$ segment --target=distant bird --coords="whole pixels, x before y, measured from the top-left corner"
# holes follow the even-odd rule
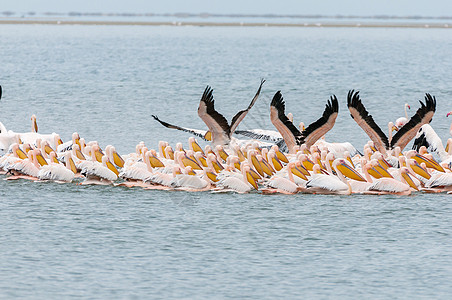
[[[398,130],[405,125],[408,121],[409,120],[407,112],[407,108],[410,109],[411,109],[410,105],[407,103],[405,103],[404,108],[405,116],[403,117],[398,118],[395,122],[396,131],[397,130]]]

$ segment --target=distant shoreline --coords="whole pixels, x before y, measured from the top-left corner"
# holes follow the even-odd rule
[[[452,24],[444,23],[389,23],[384,22],[380,23],[362,22],[358,23],[350,22],[345,23],[337,22],[326,22],[282,23],[245,22],[179,22],[163,22],[129,21],[95,21],[73,20],[45,20],[39,19],[35,20],[25,19],[0,19],[0,25],[12,25],[16,24],[35,25],[96,25],[133,26],[192,26],[203,27],[207,26],[218,27],[319,27],[372,28],[452,28]]]

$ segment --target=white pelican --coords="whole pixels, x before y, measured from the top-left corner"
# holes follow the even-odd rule
[[[38,133],[38,128],[36,115],[32,114],[31,118],[32,124],[32,128],[31,132]]]
[[[231,191],[239,193],[248,193],[253,189],[258,190],[257,184],[251,173],[249,165],[246,162],[241,169],[242,177],[230,176],[225,176],[221,178],[218,176],[219,180],[217,183],[217,187],[224,189],[218,191]]]
[[[40,180],[50,180],[58,182],[71,182],[74,178],[76,172],[77,174],[77,170],[73,161],[71,152],[70,151],[65,154],[65,165],[56,162],[52,162],[47,165],[42,166],[39,171],[37,177]],[[51,155],[52,157],[56,154],[52,151]]]
[[[322,117],[308,126],[303,132],[300,132],[288,118],[285,114],[285,103],[281,93],[279,90],[274,96],[270,105],[270,115],[272,123],[280,133],[283,138],[289,152],[289,153],[294,154],[294,146],[299,145],[306,144],[308,148],[315,143],[318,139],[326,134],[334,125],[338,112],[338,102],[336,96],[333,95],[327,103]]]
[[[224,116],[217,112],[214,107],[214,99],[212,93],[213,91],[210,86],[207,86],[200,101],[198,109],[198,116],[204,121],[212,135],[212,145],[216,146],[219,145],[229,145],[232,135],[239,124],[245,117],[257,100],[261,91],[262,85],[266,81],[262,79],[259,88],[248,107],[244,110],[238,112],[232,119],[231,123],[229,125]]]
[[[109,160],[107,156],[102,156],[101,163],[98,162],[96,158],[96,151],[100,150],[96,144],[91,147],[91,161],[84,161],[83,164],[84,164],[82,169],[81,174],[86,177],[84,181],[79,184],[83,185],[94,184],[104,185],[111,184],[118,179],[118,171]]]
[[[291,162],[285,167],[284,174],[278,173],[273,176],[264,183],[267,188],[261,190],[263,194],[271,194],[275,193],[290,194],[294,194],[299,192],[302,189],[295,183],[293,173],[293,169],[296,168],[295,163]],[[287,174],[287,178],[283,177]]]
[[[186,173],[174,174],[173,179],[170,186],[178,190],[193,191],[204,191],[209,190],[211,186],[210,182],[207,178],[207,175],[205,171],[204,172],[203,178],[199,177],[199,176],[187,174],[193,171],[190,167],[185,168]]]
[[[81,148],[82,147],[80,143],[80,135],[76,132],[75,131],[72,135],[72,137],[71,141],[68,141],[57,146],[56,151],[57,149],[57,153],[60,153],[72,150],[72,146],[76,144]]]
[[[398,171],[400,175],[401,181],[397,180],[393,178],[384,177],[377,179],[373,180],[369,174],[368,170],[372,167],[369,163],[363,166],[363,172],[367,180],[367,185],[364,190],[356,190],[356,192],[366,193],[371,194],[388,194],[407,195],[411,195],[411,188],[418,191],[418,188],[410,177],[408,168],[402,166]]]
[[[29,151],[26,159],[18,160],[14,163],[10,164],[8,167],[8,172],[15,175],[6,178],[6,180],[21,179],[36,180],[39,172],[40,166],[36,158],[37,151],[40,151],[36,149]]]
[[[348,165],[345,159],[339,158],[334,160],[333,164],[333,168],[336,172],[337,176],[324,174],[320,173],[321,171],[319,164],[314,165],[313,169],[313,173],[310,179],[306,184],[306,191],[310,193],[323,194],[335,194],[350,195],[352,192],[352,188],[347,180],[344,175],[348,177],[356,180],[365,181],[365,179],[355,170]]]
[[[425,96],[425,104],[420,101],[421,106],[416,113],[394,136],[390,142],[387,137],[369,114],[360,100],[358,91],[351,90],[348,94],[347,103],[351,116],[366,133],[373,142],[377,150],[386,155],[387,151],[398,146],[403,150],[408,143],[415,137],[416,133],[422,125],[427,124],[431,121],[436,109],[436,98],[427,93]]]
[[[105,153],[111,162],[113,162],[118,168],[122,168],[124,165],[124,160],[121,156],[116,150],[114,146],[110,145],[107,145],[105,148]]]
[[[434,130],[429,124],[426,124],[421,127],[416,135],[415,140],[413,144],[413,150],[419,151],[422,146],[424,146],[437,154],[441,162],[441,163],[445,163],[449,164],[452,163],[452,156],[446,150],[440,138]]]
[[[446,192],[448,192],[452,191],[452,173],[435,172],[431,174],[431,178],[425,183],[425,187],[424,191]]]
[[[8,167],[13,164],[19,161],[28,157],[28,155],[20,149],[19,144],[15,143],[13,143],[10,147],[9,152],[4,155],[0,158],[0,170],[2,170],[0,174],[4,175],[8,170]]]

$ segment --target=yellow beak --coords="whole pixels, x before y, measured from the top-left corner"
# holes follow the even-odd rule
[[[76,157],[81,160],[86,160],[86,159],[81,151],[77,149],[76,152]]]
[[[239,148],[237,151],[237,155],[240,161],[241,162],[245,161],[246,158],[245,157],[243,153]]]
[[[257,172],[252,169],[249,170],[251,171],[249,171],[251,175],[256,181],[262,178]]]
[[[215,173],[211,172],[206,172],[207,177],[212,181],[214,182],[218,182],[217,175]]]
[[[423,162],[425,163],[427,168],[432,168],[436,170],[441,172],[445,172],[444,168],[439,164],[436,161],[428,159],[428,158],[420,154],[415,154],[417,155],[413,156],[413,159],[420,164]]]
[[[118,171],[114,166],[108,159],[106,163],[106,164],[108,168],[109,169],[117,175],[119,175],[119,172]]]
[[[168,152],[169,158],[169,159],[174,160],[174,151],[171,149],[170,148]]]
[[[279,150],[274,153],[276,153],[276,157],[281,161],[285,163],[289,163],[289,161],[285,155],[280,151]]]
[[[428,180],[429,179],[431,178],[431,175],[421,166],[416,162],[411,166],[411,167],[414,172]]]
[[[383,168],[387,169],[391,167],[387,161],[385,161],[387,160],[383,158],[377,161],[382,165]]]
[[[354,169],[347,164],[345,163],[341,163],[337,165],[338,170],[345,176],[349,178],[354,180],[366,182],[366,179],[365,179]]]
[[[72,158],[73,157],[69,158],[70,167],[72,172],[75,174],[77,173],[77,169],[73,160]]]
[[[186,156],[182,158],[182,162],[186,168],[188,166],[192,167],[193,170],[202,170],[202,168],[197,162],[190,158]]]
[[[355,167],[355,166],[350,156],[349,156],[346,158],[347,160],[354,169]]]
[[[17,156],[21,159],[25,159],[27,158],[27,154],[25,154],[23,150],[19,148],[17,148],[16,153]]]
[[[410,174],[404,173],[401,174],[401,175],[411,188],[416,189],[414,190],[419,191],[418,187],[417,187],[412,179],[409,175]]]
[[[124,161],[122,157],[115,151],[113,151],[113,160],[115,165],[121,168],[124,166]]]
[[[224,168],[219,162],[215,161],[213,161],[212,164],[215,170],[215,172],[220,173],[218,172],[222,172],[220,171],[224,169]]]
[[[53,151],[54,151],[50,146],[46,144],[44,147],[44,149],[47,155],[48,153],[48,155]]]
[[[308,157],[308,159],[302,162],[303,166],[309,171],[313,171],[313,168],[314,164]]]
[[[260,163],[254,155],[253,156],[252,154],[251,159],[252,164],[256,170],[259,174],[259,175],[263,177],[264,176],[264,172]]]
[[[198,158],[200,164],[204,167],[208,167],[207,162],[205,156],[200,156],[199,159]]]
[[[149,160],[152,168],[155,168],[164,167],[164,164],[156,157],[152,155],[150,157],[149,155]]]
[[[36,120],[37,119],[33,119],[33,127],[35,132],[37,133],[38,131],[38,126]]]
[[[273,157],[272,159],[272,163],[276,170],[276,171],[280,171],[283,167],[280,161],[277,157]]]
[[[375,168],[378,172],[378,173],[382,175],[382,177],[393,178],[393,176],[384,168],[379,164],[375,166]]]
[[[98,151],[97,149],[94,153],[95,153],[96,160],[101,163],[102,162],[102,158],[104,155],[102,151],[101,152],[100,147]]]
[[[246,171],[246,176],[247,180],[253,187],[254,188],[257,190],[258,190],[258,186],[255,179],[254,178],[251,172],[249,170],[247,173]]]
[[[228,155],[224,150],[220,150],[219,153],[220,156],[223,161],[226,161],[228,156]]]
[[[165,146],[163,145],[161,145],[159,149],[161,155],[166,159],[168,158],[165,151]]]
[[[290,172],[292,172],[292,174],[302,179],[307,181],[308,179],[302,171],[300,171],[300,169],[296,167],[294,167],[290,169]]]
[[[378,179],[382,178],[383,177],[375,168],[372,168],[368,169],[369,176],[370,175],[375,178]]]
[[[272,176],[275,171],[273,169],[268,163],[268,162],[264,160],[263,159],[260,163],[261,166],[263,171],[265,171],[263,172],[269,176]]]
[[[38,162],[41,166],[46,165],[48,164],[46,160],[44,158],[41,153],[38,153],[36,156]]]
[[[194,152],[201,152],[204,156],[204,151],[202,149],[196,141],[193,141],[191,144],[192,148]]]
[[[207,131],[205,135],[204,134],[204,138],[208,141],[211,141],[212,139],[212,133],[209,131]]]

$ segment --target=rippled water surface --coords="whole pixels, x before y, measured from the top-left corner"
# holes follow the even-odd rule
[[[405,298],[448,299],[451,294],[452,267],[451,234],[452,207],[450,195],[375,196],[268,196],[149,191],[116,187],[88,187],[72,184],[36,183],[23,181],[7,182],[0,180],[0,298],[140,298],[291,298]],[[140,140],[155,148],[159,140],[186,143],[188,135],[160,127],[151,117],[151,113],[182,126],[204,129],[206,125],[197,117],[197,105],[206,85],[213,86],[217,109],[229,119],[250,102],[262,77],[267,79],[261,97],[239,128],[272,128],[268,115],[268,105],[274,93],[281,89],[286,101],[286,109],[294,114],[296,122],[310,123],[319,117],[329,96],[334,93],[340,101],[340,113],[334,128],[326,137],[332,141],[349,141],[361,149],[368,138],[349,116],[345,105],[348,89],[358,89],[366,106],[384,130],[388,122],[402,116],[404,103],[410,103],[412,115],[426,92],[437,96],[438,106],[432,125],[444,141],[448,138],[450,121],[444,116],[452,109],[450,76],[452,40],[448,29],[270,28],[103,26],[55,26],[1,25],[0,30],[0,83],[4,89],[0,104],[0,121],[9,129],[20,132],[30,131],[30,114],[37,114],[40,133],[58,132],[67,141],[75,130],[88,140],[97,140],[102,146],[113,144],[123,154],[131,152]]]

